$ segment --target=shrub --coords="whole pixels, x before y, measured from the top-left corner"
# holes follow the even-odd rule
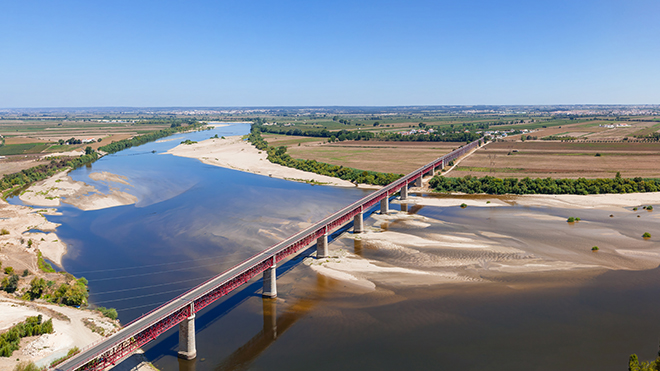
[[[467,206],[467,204],[463,203],[459,206],[462,208],[466,208]]]
[[[598,246],[593,246],[591,249],[591,251],[598,251],[599,250]]]
[[[602,155],[600,153],[596,153],[595,156],[595,157],[599,157]]]
[[[636,211],[639,209],[636,207],[635,207],[631,210]]]
[[[646,210],[651,211],[653,210],[653,206],[648,206],[647,205]]]
[[[0,231],[0,235],[5,235],[9,234],[9,231],[7,229],[3,228]]]
[[[32,362],[22,362],[15,366],[14,371],[43,371],[47,368],[46,367],[42,367],[40,368],[37,366]]]
[[[646,232],[641,236],[644,238],[651,238],[651,234],[647,232]]]
[[[48,263],[44,260],[41,252],[37,250],[37,263],[40,270],[47,273],[51,273],[55,272],[55,269]]]
[[[100,307],[96,309],[103,314],[106,317],[110,318],[114,320],[117,319],[118,314],[115,308],[110,308]]]
[[[22,276],[25,277],[29,275],[29,270],[27,269],[26,268],[23,272]]]
[[[567,222],[571,223],[574,222],[575,222],[575,218],[573,217],[569,217],[567,220]]]

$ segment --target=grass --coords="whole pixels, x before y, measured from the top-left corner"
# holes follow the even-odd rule
[[[0,148],[0,155],[11,155],[30,154],[34,154],[39,153],[44,150],[51,145],[47,143],[26,143],[24,144],[15,144],[5,145]]]

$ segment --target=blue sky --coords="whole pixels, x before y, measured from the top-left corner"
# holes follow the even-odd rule
[[[0,107],[180,106],[421,105],[470,104],[660,104],[660,0],[481,1],[467,0],[441,1],[139,1],[5,1],[0,2]]]

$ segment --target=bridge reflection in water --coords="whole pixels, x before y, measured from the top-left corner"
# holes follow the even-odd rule
[[[263,327],[260,332],[255,335],[222,361],[214,370],[219,371],[236,371],[247,370],[256,359],[265,351],[282,335],[298,321],[303,318],[321,301],[326,297],[327,293],[332,291],[338,283],[318,273],[314,285],[309,295],[304,298],[297,299],[293,304],[288,306],[284,312],[278,316],[277,310],[278,298],[262,298]],[[178,358],[179,371],[196,371],[197,359],[187,360]]]

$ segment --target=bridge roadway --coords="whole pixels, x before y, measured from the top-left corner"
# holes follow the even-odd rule
[[[288,257],[303,249],[319,238],[347,223],[353,217],[367,210],[378,202],[384,200],[416,181],[421,187],[421,178],[427,173],[434,173],[435,168],[440,167],[479,146],[481,141],[477,140],[453,151],[429,163],[375,192],[349,205],[300,232],[255,255],[204,283],[177,297],[128,324],[121,330],[106,339],[87,348],[53,369],[60,371],[84,370],[95,371],[102,370],[117,363],[147,343],[153,340],[166,331],[182,322],[212,303]]]

